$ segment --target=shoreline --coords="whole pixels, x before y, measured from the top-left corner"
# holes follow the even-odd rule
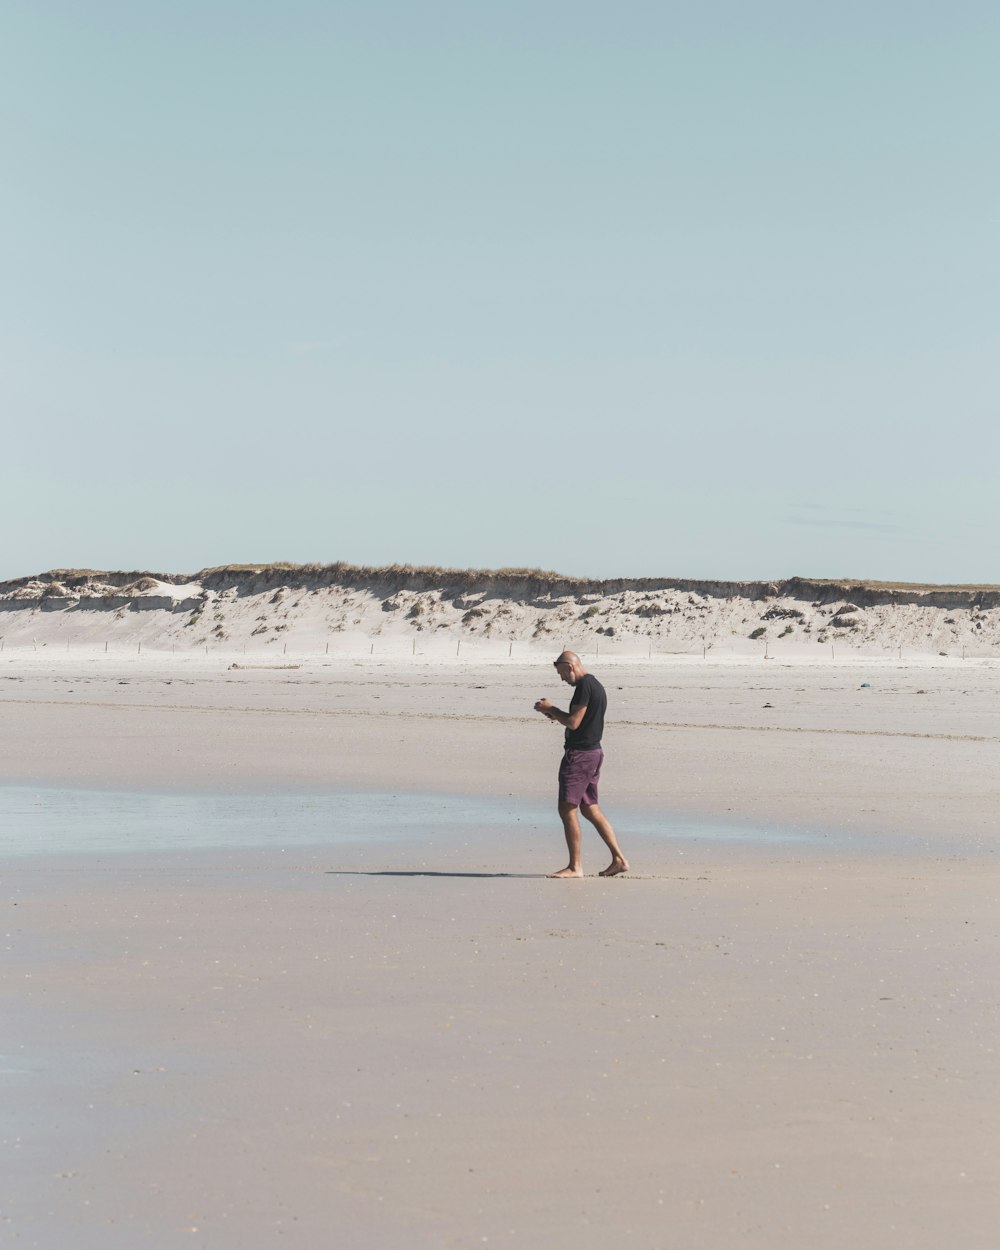
[[[18,665],[0,683],[0,730],[8,747],[0,763],[0,781],[116,789],[257,792],[270,790],[389,789],[507,797],[527,803],[551,803],[560,748],[558,732],[530,711],[536,697],[557,690],[547,666],[336,665],[237,673],[209,661],[170,668],[150,664]],[[881,671],[822,667],[621,663],[605,672],[610,701],[602,801],[613,815],[616,800],[644,810],[659,809],[683,819],[769,823],[930,837],[992,839],[1000,803],[998,706],[1000,668],[897,667]]]
[[[24,820],[48,830],[72,816],[74,831],[56,846],[0,843],[0,864],[43,858],[48,862],[97,856],[251,854],[275,849],[334,857],[351,848],[370,847],[373,854],[429,832],[446,847],[462,836],[470,848],[470,867],[475,867],[481,846],[517,835],[560,846],[561,831],[555,808],[511,795],[504,799],[437,789],[403,792],[397,787],[361,791],[334,786],[223,790],[69,787],[46,780],[27,784],[0,781],[0,822],[11,829]],[[745,852],[749,855],[787,854],[806,858],[923,860],[936,851],[989,865],[1000,847],[967,838],[904,838],[887,832],[772,821],[765,825],[731,814],[726,820],[616,802],[613,815],[620,838],[627,840],[640,867],[629,875],[651,879],[661,875],[648,866],[676,854]],[[193,840],[127,842],[124,833],[113,833],[115,822],[185,821],[201,825],[207,817],[221,831]],[[592,856],[603,854],[597,835],[586,825],[583,844]],[[108,829],[103,842],[94,843],[96,829]],[[267,822],[295,832],[272,833]]]

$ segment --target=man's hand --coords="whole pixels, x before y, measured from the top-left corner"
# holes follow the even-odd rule
[[[550,720],[561,725],[573,731],[579,727],[587,710],[586,705],[578,707],[570,712],[564,712],[551,703],[548,699],[541,698],[534,705],[534,709],[544,715]]]

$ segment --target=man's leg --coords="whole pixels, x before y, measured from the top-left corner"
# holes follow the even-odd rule
[[[595,828],[611,852],[612,856],[612,861],[608,868],[602,871],[599,875],[604,876],[612,876],[628,871],[629,866],[620,849],[612,826],[600,809],[597,803],[589,804],[585,803],[580,806],[584,816]]]
[[[548,875],[552,877],[582,877],[581,848],[581,834],[578,817],[578,806],[568,802],[560,801],[558,809],[563,825],[569,853],[569,863],[567,868]]]

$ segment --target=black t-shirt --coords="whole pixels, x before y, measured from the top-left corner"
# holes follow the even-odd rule
[[[577,729],[573,730],[567,728],[565,732],[565,750],[593,750],[601,746],[607,700],[605,689],[597,679],[590,674],[586,674],[576,683],[570,707],[570,713],[582,705],[587,706],[583,718]]]

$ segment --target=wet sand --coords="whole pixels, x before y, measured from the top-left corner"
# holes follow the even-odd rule
[[[470,665],[313,660],[294,667],[229,668],[232,658],[146,654],[128,657],[42,655],[28,651],[0,656],[0,726],[4,743],[0,780],[119,789],[230,791],[327,788],[420,790],[550,801],[561,731],[530,710],[540,694],[567,705],[570,691],[554,679],[550,663]],[[730,662],[609,662],[599,671],[610,697],[604,789],[611,805],[616,797],[691,816],[893,833],[901,837],[979,839],[991,846],[999,807],[1000,664],[989,662],[900,663],[867,659],[828,664],[771,664],[734,659]]]
[[[14,857],[2,863],[6,909],[3,1217],[11,1244],[47,1247],[424,1247],[791,1247],[993,1247],[1000,1206],[996,969],[1000,952],[995,823],[995,740],[983,696],[965,674],[896,672],[879,702],[860,703],[859,673],[775,674],[761,666],[730,672],[600,672],[628,723],[609,728],[608,812],[617,793],[691,821],[690,839],[618,831],[637,871],[625,879],[552,882],[539,875],[563,863],[558,829],[515,822],[519,803],[546,797],[559,744],[520,708],[553,684],[526,671],[371,672],[289,688],[268,677],[234,690],[223,674],[194,674],[181,699],[158,671],[92,680],[76,705],[84,674],[29,674],[0,700],[5,781],[203,791],[413,784],[455,792],[482,790],[512,801],[511,830],[472,824],[325,845]],[[837,831],[831,842],[731,843],[700,836],[696,817]],[[802,728],[765,722],[764,701]],[[586,870],[604,866],[591,836]]]

